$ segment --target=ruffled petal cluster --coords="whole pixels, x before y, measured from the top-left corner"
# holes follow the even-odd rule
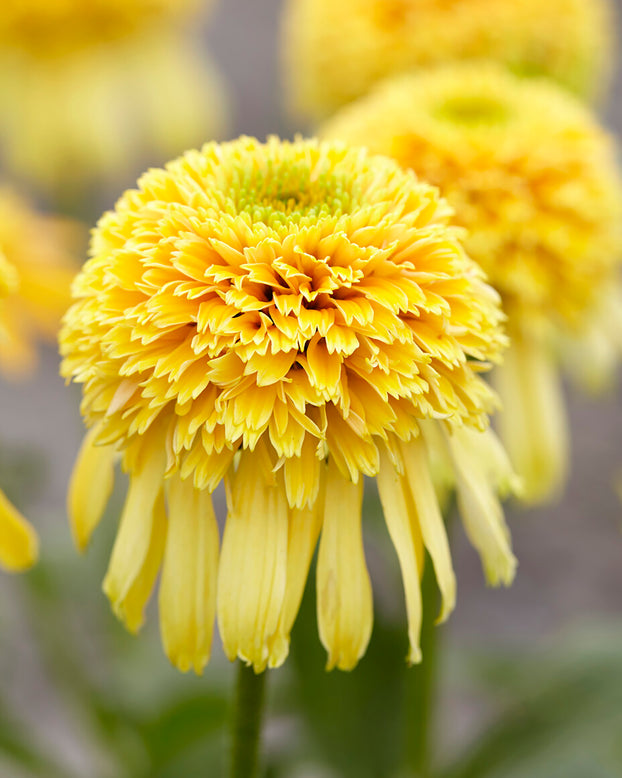
[[[0,188],[0,294],[3,298],[0,303],[0,372],[10,376],[18,376],[30,371],[36,363],[37,342],[41,340],[55,341],[61,317],[71,302],[70,287],[77,265],[76,258],[85,239],[82,229],[77,224],[61,218],[37,213],[28,202],[7,188]]]
[[[38,539],[33,529],[9,501],[0,489],[0,568],[14,572],[26,569],[36,562],[38,550]],[[0,252],[0,321],[2,316],[5,296],[15,290],[18,284],[18,275],[15,269],[9,264],[4,255]]]
[[[491,580],[510,581],[515,565],[495,491],[510,469],[486,425],[495,397],[479,375],[505,346],[498,298],[459,244],[460,232],[447,224],[451,212],[436,191],[388,159],[337,143],[242,139],[227,144],[209,144],[141,177],[138,190],[128,191],[94,231],[91,256],[74,283],[75,303],[67,314],[61,336],[62,374],[84,385],[82,411],[92,429],[80,454],[70,489],[70,513],[78,546],[85,546],[100,517],[112,485],[114,456],[119,453],[130,476],[130,487],[105,584],[114,609],[131,630],[141,626],[144,607],[161,566],[160,617],[165,650],[176,666],[199,671],[207,660],[215,612],[227,656],[243,658],[258,670],[283,663],[318,536],[317,594],[319,630],[332,667],[351,668],[365,650],[372,626],[372,595],[362,545],[361,509],[364,475],[377,476],[387,524],[402,566],[409,617],[412,662],[419,657],[420,596],[419,584],[424,548],[430,552],[443,598],[443,618],[453,609],[455,586],[445,531],[429,472],[430,445],[449,464],[459,481],[463,516]],[[228,509],[221,549],[210,494],[224,478]]]
[[[601,92],[611,69],[615,21],[610,0],[407,0],[288,0],[283,24],[284,72],[289,102],[293,110],[312,119],[321,119],[352,100],[366,94],[377,81],[390,75],[458,60],[491,59],[502,63],[520,75],[547,75],[580,95],[592,96]]]
[[[580,371],[599,384],[620,356],[620,337],[611,314],[620,295],[618,275],[622,251],[622,183],[613,140],[599,125],[591,112],[565,91],[545,80],[524,81],[492,65],[451,66],[425,74],[400,77],[379,87],[375,93],[346,108],[324,126],[324,135],[369,146],[375,152],[387,154],[440,188],[456,211],[456,221],[468,229],[465,245],[502,297],[513,345],[495,377],[506,411],[499,417],[504,441],[519,473],[525,477],[527,498],[536,501],[551,495],[564,481],[567,453],[567,432],[554,350],[572,351],[568,343],[583,343]]]
[[[227,100],[218,71],[202,50],[202,43],[190,28],[204,12],[204,4],[191,0],[9,0],[0,5],[0,106],[4,118],[0,126],[0,148],[4,164],[12,174],[71,204],[96,184],[99,192],[102,184],[117,185],[119,180],[132,179],[150,157],[166,158],[206,138],[219,136],[226,126]]]

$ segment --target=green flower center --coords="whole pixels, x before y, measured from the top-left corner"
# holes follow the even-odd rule
[[[438,118],[463,125],[496,124],[504,123],[509,117],[509,111],[507,105],[494,98],[478,95],[466,95],[453,97],[446,100],[439,106],[435,113]]]
[[[284,225],[315,223],[319,219],[338,216],[350,212],[356,205],[356,198],[349,180],[335,172],[329,173],[313,170],[309,166],[286,163],[268,163],[264,169],[239,169],[222,188],[228,206],[237,214],[247,213],[254,222],[261,222],[274,229]]]

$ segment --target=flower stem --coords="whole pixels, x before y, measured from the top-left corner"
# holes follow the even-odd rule
[[[266,671],[256,674],[253,669],[239,661],[232,721],[232,735],[230,769],[229,778],[254,778],[258,775],[261,725],[264,705]]]
[[[428,557],[422,582],[422,594],[423,616],[421,635],[422,662],[409,670],[405,698],[405,746],[404,751],[406,774],[411,778],[431,778],[431,740],[434,711],[437,662],[438,632],[434,624],[438,608],[438,592],[431,562]]]

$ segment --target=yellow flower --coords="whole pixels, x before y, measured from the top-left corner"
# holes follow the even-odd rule
[[[611,67],[615,22],[610,0],[428,0],[288,0],[283,25],[284,69],[289,101],[294,111],[314,119],[321,119],[350,101],[367,93],[376,81],[389,75],[457,60],[488,58],[501,62],[520,74],[549,76],[581,95],[592,96],[601,92]]]
[[[0,305],[0,372],[13,376],[23,375],[32,369],[36,362],[36,346],[39,339],[55,341],[61,317],[70,303],[70,285],[76,269],[76,256],[83,238],[82,230],[73,222],[35,212],[27,202],[6,188],[0,188],[0,294],[6,295]]]
[[[9,571],[16,571],[23,570],[31,566],[36,560],[38,549],[38,542],[36,534],[32,528],[8,500],[2,490],[0,490],[0,567]],[[4,256],[0,252],[0,323],[3,313],[4,297],[16,288],[18,275],[14,268],[10,265]]]
[[[219,76],[201,51],[200,41],[188,30],[201,4],[193,0],[7,0],[0,5],[0,106],[4,118],[0,126],[0,144],[5,164],[15,176],[25,177],[58,197],[75,198],[92,185],[117,184],[119,179],[129,179],[155,154],[164,158],[223,130],[226,109]]]
[[[501,368],[493,374],[506,412],[499,415],[502,437],[518,473],[525,478],[525,499],[536,502],[551,496],[564,484],[568,448],[565,416],[554,352],[578,341],[584,344],[580,370],[598,382],[620,354],[620,335],[611,316],[611,299],[621,296],[617,273],[622,253],[622,187],[612,140],[583,105],[553,84],[542,80],[523,81],[492,65],[455,65],[431,73],[398,78],[341,112],[324,127],[325,136],[367,145],[375,152],[388,154],[439,188],[456,210],[456,221],[470,230],[464,245],[502,296],[512,343]]]
[[[25,570],[32,566],[36,561],[38,556],[38,536],[32,527],[26,520],[8,500],[0,488],[0,568],[9,572],[17,572]]]
[[[93,236],[92,255],[73,285],[76,302],[67,313],[61,336],[62,374],[84,385],[82,410],[91,429],[77,462],[68,498],[76,544],[85,547],[101,516],[111,488],[113,456],[120,452],[131,483],[104,586],[117,614],[132,631],[138,629],[158,571],[162,568],[159,596],[161,632],[166,653],[180,669],[201,671],[208,658],[215,612],[227,657],[240,657],[258,670],[282,664],[319,534],[317,578],[319,635],[328,652],[328,667],[352,668],[366,649],[372,627],[372,591],[363,553],[361,511],[364,475],[377,477],[387,525],[402,568],[409,621],[410,661],[418,661],[421,606],[419,583],[425,547],[431,555],[443,600],[441,619],[454,607],[455,583],[445,529],[429,474],[429,445],[440,446],[456,473],[464,522],[491,582],[510,582],[516,565],[495,490],[508,477],[508,465],[486,422],[495,398],[479,374],[504,346],[497,296],[462,250],[456,230],[446,224],[451,212],[436,191],[388,159],[335,143],[242,139],[221,145],[210,144],[146,175],[103,217]],[[228,509],[221,549],[210,494],[224,477]]]

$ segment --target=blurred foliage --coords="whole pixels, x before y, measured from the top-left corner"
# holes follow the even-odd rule
[[[409,707],[429,678],[430,666],[410,669],[406,666],[407,636],[400,613],[401,599],[394,613],[386,604],[403,596],[390,581],[376,608],[374,630],[367,654],[353,673],[324,672],[326,658],[317,633],[313,570],[292,637],[291,656],[283,669],[270,673],[264,778],[476,778],[618,778],[622,773],[622,626],[601,631],[593,627],[526,650],[446,648],[443,706],[437,710],[438,741],[432,753],[434,769],[413,770],[408,750],[419,725],[426,726]],[[80,778],[85,769],[66,759],[67,744],[52,748],[45,732],[52,709],[68,742],[80,742],[90,778],[182,778],[186,776],[223,774],[228,707],[233,688],[232,668],[217,647],[204,679],[182,675],[169,666],[161,651],[151,618],[141,639],[128,635],[114,618],[100,590],[121,501],[121,485],[86,557],[79,557],[71,547],[64,517],[56,517],[44,538],[42,563],[27,575],[5,580],[9,597],[0,600],[0,669],[4,681],[0,688],[0,776],[7,778]],[[477,710],[469,724],[476,736],[457,754],[452,725],[471,715],[453,707],[465,693],[475,701]],[[32,706],[32,689],[22,710],[15,703],[23,676],[10,683],[18,648],[21,663],[32,664],[35,677],[34,699],[46,704]],[[383,567],[383,529],[377,521],[377,496],[373,490],[366,494],[367,533],[380,557],[370,561]],[[437,596],[436,587],[427,587],[432,602]],[[442,638],[442,631],[434,628],[431,635]],[[14,635],[14,621],[22,623]]]
[[[480,682],[477,687],[479,692],[498,702],[498,711],[479,739],[440,774],[439,778],[591,778],[618,778],[622,773],[622,676],[622,629],[602,631],[595,627],[567,637],[546,648],[541,647],[527,652],[466,655],[460,675]]]

